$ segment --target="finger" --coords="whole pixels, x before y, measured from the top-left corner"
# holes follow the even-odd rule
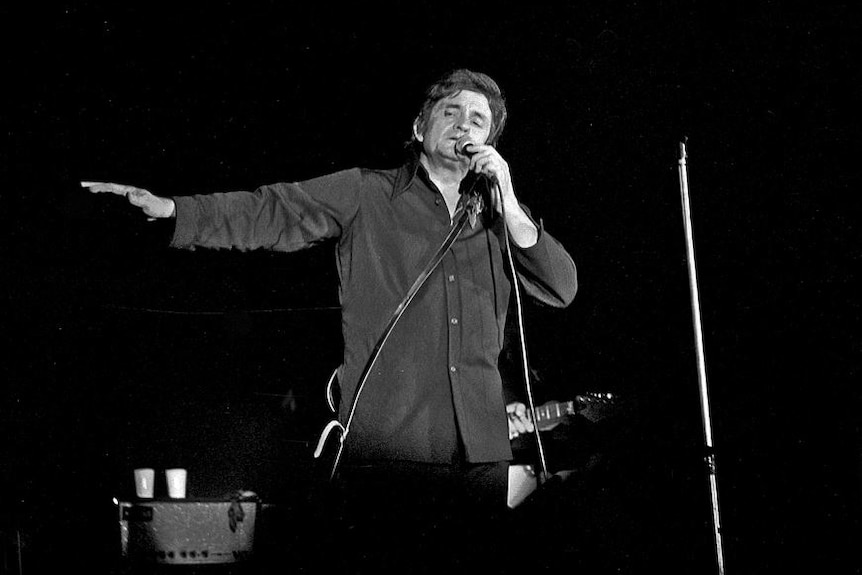
[[[488,161],[478,162],[475,167],[475,171],[486,176],[495,182],[499,177],[500,172],[498,166],[491,161],[489,159]]]
[[[123,185],[119,184],[102,182],[81,182],[82,187],[89,188],[90,191],[95,193],[108,192],[120,195],[125,195],[136,189],[132,186]]]
[[[143,208],[147,213],[149,204],[148,198],[152,196],[146,190],[138,189],[134,189],[125,194],[125,195],[131,205],[141,208]],[[148,213],[147,215],[152,215]]]

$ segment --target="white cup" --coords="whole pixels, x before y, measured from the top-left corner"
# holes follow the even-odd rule
[[[135,487],[137,497],[142,498],[154,498],[154,480],[155,478],[154,469],[150,468],[139,468],[134,470]]]
[[[187,470],[182,468],[173,468],[165,470],[166,481],[168,490],[168,494],[170,498],[178,499],[182,499],[186,497]]]

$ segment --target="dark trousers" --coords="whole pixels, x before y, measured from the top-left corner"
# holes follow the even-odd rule
[[[497,566],[506,558],[505,521],[507,514],[506,499],[508,463],[440,465],[405,462],[383,462],[364,466],[348,465],[341,470],[334,486],[329,535],[332,560],[337,564],[335,573],[477,573],[498,571]]]

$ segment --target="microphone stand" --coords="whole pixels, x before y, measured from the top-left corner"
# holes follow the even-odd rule
[[[700,308],[690,208],[686,159],[687,159],[686,144],[685,140],[680,142],[679,173],[687,257],[692,310],[697,358],[697,365],[701,408],[705,439],[706,453],[705,457],[709,478],[715,548],[719,575],[724,575],[724,567],[718,497],[716,464],[711,429],[711,419],[709,405]]]

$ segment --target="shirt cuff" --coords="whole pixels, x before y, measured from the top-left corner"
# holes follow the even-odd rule
[[[190,197],[180,196],[170,198],[174,201],[175,207],[175,217],[171,218],[175,224],[174,231],[169,247],[182,248],[191,246],[194,238],[194,227],[192,224],[195,207],[194,200]]]

